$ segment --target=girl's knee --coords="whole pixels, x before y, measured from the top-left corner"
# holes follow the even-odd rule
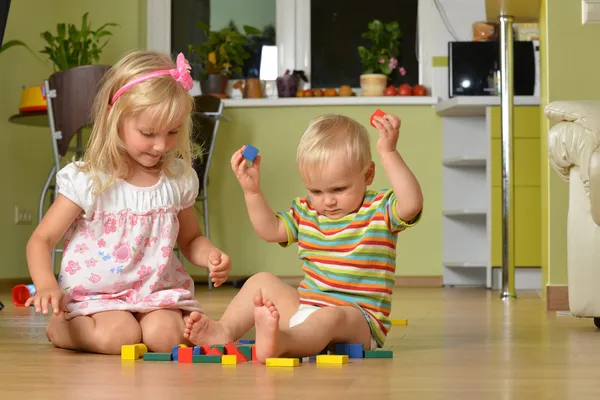
[[[125,345],[141,343],[142,335],[140,324],[133,320],[125,324],[104,324],[100,326],[97,326],[95,333],[97,344],[102,353],[109,354],[121,354],[121,346]]]
[[[142,328],[142,339],[144,344],[148,347],[149,351],[156,352],[171,352],[173,346],[180,344],[184,341],[183,334],[184,325],[181,315],[175,315],[162,315],[161,318],[155,318],[151,320],[144,321]]]

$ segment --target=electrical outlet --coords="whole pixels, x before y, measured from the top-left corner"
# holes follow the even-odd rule
[[[15,224],[18,225],[31,225],[32,221],[32,212],[29,210],[21,208],[17,206],[15,206]]]

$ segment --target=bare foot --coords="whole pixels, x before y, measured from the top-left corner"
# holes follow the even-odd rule
[[[256,357],[259,362],[265,363],[267,358],[279,356],[278,348],[279,322],[280,315],[272,302],[263,298],[261,292],[254,297],[254,315],[256,330]]]
[[[233,340],[220,322],[211,320],[205,315],[194,311],[188,317],[184,331],[184,338],[196,345],[201,345],[224,344],[231,340]]]
[[[64,314],[59,315],[52,315],[46,329],[46,335],[48,339],[55,347],[74,350],[78,349],[72,336],[68,321],[66,319]]]

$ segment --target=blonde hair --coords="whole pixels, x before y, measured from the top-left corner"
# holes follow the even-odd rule
[[[364,126],[352,118],[340,115],[323,115],[312,120],[301,138],[297,152],[297,165],[300,172],[304,176],[309,170],[319,170],[324,165],[328,164],[335,156],[343,155],[351,168],[364,172],[372,160],[369,134]]]
[[[170,129],[174,123],[184,120],[177,134],[176,144],[161,159],[155,168],[159,170],[164,169],[167,174],[171,174],[168,168],[174,158],[182,158],[186,167],[185,174],[189,173],[195,154],[191,139],[192,115],[194,108],[194,98],[169,75],[165,75],[151,78],[131,87],[118,98],[113,105],[110,105],[111,97],[125,84],[138,76],[154,71],[175,68],[175,62],[167,55],[150,51],[136,51],[127,55],[110,68],[101,81],[92,109],[92,115],[94,123],[88,145],[83,159],[84,163],[81,169],[92,174],[94,194],[100,193],[110,186],[117,178],[127,177],[131,172],[132,164],[118,133],[126,119],[134,118],[145,112],[150,112],[153,128],[159,131]],[[109,179],[103,179],[101,175],[108,175]]]

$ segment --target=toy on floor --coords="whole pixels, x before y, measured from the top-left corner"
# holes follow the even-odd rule
[[[136,360],[143,357],[148,351],[147,346],[142,343],[131,345],[123,345],[121,348],[121,360]]]
[[[36,287],[32,284],[20,284],[13,287],[12,292],[12,300],[14,305],[19,306],[24,306],[28,299],[36,294]]]
[[[253,162],[255,159],[258,153],[258,149],[253,146],[249,144],[247,144],[242,153],[243,157],[249,161]]]
[[[4,307],[4,304],[0,301],[0,309],[1,311]]]
[[[408,325],[408,320],[406,319],[392,319],[391,322],[392,325],[395,326],[404,325]]]
[[[379,109],[375,109],[377,110],[371,115],[370,120],[370,124],[375,128],[376,128],[374,124],[373,123],[374,118],[377,117],[381,117],[385,116],[385,113]]]

